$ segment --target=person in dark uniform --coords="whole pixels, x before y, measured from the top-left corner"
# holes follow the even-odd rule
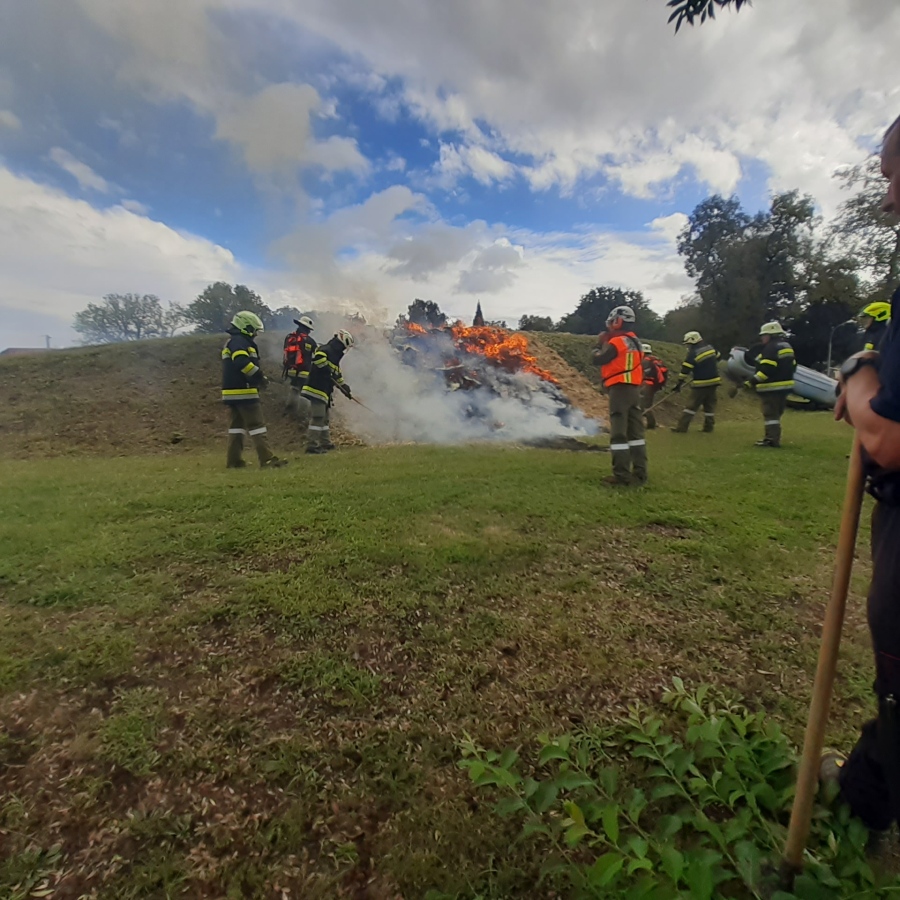
[[[840,796],[872,832],[885,832],[900,815],[900,719],[897,706],[900,701],[900,335],[893,316],[878,351],[862,351],[849,358],[841,368],[835,418],[845,420],[854,427],[862,448],[868,492],[876,498],[871,531],[872,575],[867,604],[868,621],[875,658],[875,688],[878,704],[877,717],[863,725],[860,738],[846,761],[834,752],[823,757],[821,774],[827,778],[831,769],[840,787]],[[882,172],[890,184],[882,209],[887,213],[900,214],[900,118],[888,130],[882,144]],[[894,293],[892,313],[898,311],[898,292]]]
[[[862,343],[861,350],[879,350],[881,342],[886,332],[891,319],[891,303],[883,301],[876,301],[866,305],[860,312],[857,318],[860,324]]]

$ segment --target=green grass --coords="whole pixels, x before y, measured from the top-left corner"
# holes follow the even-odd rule
[[[632,700],[653,704],[674,675],[722,685],[775,716],[795,740],[802,734],[843,491],[849,432],[821,414],[787,414],[782,452],[754,450],[759,421],[723,421],[715,435],[650,433],[651,486],[634,492],[613,492],[599,484],[610,464],[607,455],[495,447],[406,447],[343,451],[276,471],[225,471],[221,455],[0,461],[0,736],[0,842],[7,860],[0,869],[0,896],[32,878],[103,897],[281,897],[281,888],[298,897],[379,896],[540,897],[532,855],[482,806],[456,764],[464,734],[490,747],[533,744],[536,734],[617,721]],[[870,707],[871,670],[862,604],[869,559],[860,552],[829,739],[846,743]]]

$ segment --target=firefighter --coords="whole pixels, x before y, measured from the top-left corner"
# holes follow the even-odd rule
[[[703,432],[710,433],[714,431],[718,388],[721,382],[718,367],[720,355],[708,342],[704,342],[700,332],[690,331],[683,336],[683,343],[687,348],[687,354],[682,366],[674,392],[680,392],[688,378],[692,378],[690,398],[686,404],[679,421],[671,430],[677,433],[686,433],[697,411],[702,407],[704,412]]]
[[[335,447],[330,440],[329,424],[330,418],[329,410],[333,402],[333,390],[336,385],[348,399],[352,399],[350,387],[345,383],[340,367],[340,363],[345,352],[353,346],[355,340],[348,331],[341,329],[325,344],[318,346],[313,356],[308,380],[301,390],[302,395],[311,402],[311,419],[309,427],[306,452],[310,454],[322,454]]]
[[[787,340],[787,334],[778,321],[771,321],[761,326],[760,335],[763,347],[756,360],[757,368],[755,373],[744,385],[756,391],[760,397],[764,424],[764,437],[754,446],[768,448],[777,448],[781,446],[781,419],[785,411],[787,398],[794,386],[794,374],[797,365],[793,349]]]
[[[868,492],[875,497],[871,531],[872,575],[868,593],[867,614],[875,660],[875,690],[878,702],[877,718],[863,725],[859,740],[844,765],[836,767],[841,797],[871,831],[885,833],[900,816],[900,724],[897,705],[900,698],[900,606],[897,589],[900,582],[900,336],[896,319],[891,321],[878,352],[865,351],[849,358],[841,368],[839,382],[841,389],[835,409],[835,418],[845,420],[854,427],[862,448]],[[895,217],[900,213],[900,117],[885,134],[881,156],[882,172],[890,185],[881,210]],[[900,310],[900,291],[894,292],[893,309]],[[842,761],[825,758],[822,775],[828,775],[827,763]]]
[[[270,447],[260,405],[259,391],[267,386],[268,381],[261,369],[258,350],[254,340],[257,334],[263,331],[263,323],[257,315],[250,311],[239,311],[234,317],[228,330],[229,338],[222,350],[222,399],[230,411],[230,421],[226,463],[228,468],[242,468],[246,466],[243,456],[243,435],[249,435],[253,440],[261,468],[275,468],[286,465],[287,461],[276,457]]]
[[[604,484],[621,486],[646,484],[647,478],[647,459],[644,421],[641,406],[641,392],[644,378],[642,364],[643,356],[640,343],[634,332],[635,314],[629,306],[620,306],[613,309],[607,318],[606,331],[598,336],[598,345],[593,354],[594,363],[600,367],[602,381],[609,395],[610,448],[614,473],[604,479]]]
[[[886,332],[891,319],[891,303],[882,301],[876,301],[865,306],[857,316],[862,334],[862,351],[879,350],[882,339]]]
[[[287,335],[284,342],[283,365],[283,377],[290,382],[290,390],[285,409],[285,413],[295,413],[302,421],[309,418],[309,401],[301,395],[301,391],[308,378],[311,361],[317,345],[309,333],[315,328],[311,318],[306,315],[294,320],[297,329]]]
[[[657,421],[654,414],[651,410],[657,393],[664,388],[667,381],[668,370],[664,363],[659,358],[652,354],[652,346],[648,343],[643,343],[641,347],[643,358],[642,366],[644,379],[642,389],[642,401],[647,429],[656,429]]]

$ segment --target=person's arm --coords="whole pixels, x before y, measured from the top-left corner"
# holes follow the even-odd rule
[[[604,342],[598,348],[593,351],[593,361],[595,365],[602,366],[612,362],[616,357],[618,352],[616,345],[608,342]]]
[[[862,445],[875,463],[883,468],[891,470],[900,469],[900,422],[880,415],[872,408],[872,401],[877,398],[882,388],[878,373],[873,366],[865,366],[846,381],[841,380],[841,393],[835,408],[835,419],[844,419],[855,428]]]

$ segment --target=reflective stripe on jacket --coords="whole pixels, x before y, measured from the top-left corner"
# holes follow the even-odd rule
[[[335,383],[341,385],[345,383],[339,364],[345,351],[343,344],[335,337],[328,343],[318,346],[313,356],[307,383],[302,387],[301,395],[322,402],[330,403]]]
[[[293,379],[304,382],[308,377],[313,356],[317,347],[315,340],[306,332],[295,331],[289,334],[285,340],[284,357],[284,372]]]
[[[258,384],[262,378],[258,350],[254,342],[244,335],[233,330],[229,330],[229,338],[221,351],[222,365],[222,402],[233,402],[259,399]]]
[[[692,377],[694,387],[706,387],[720,384],[721,380],[718,370],[718,362],[720,355],[709,343],[690,346],[679,376],[679,381],[684,381],[687,377]]]
[[[783,339],[766,343],[757,358],[757,370],[749,381],[756,388],[757,392],[788,392],[794,389],[794,373],[797,365],[793,349],[789,343]]]
[[[601,376],[605,387],[609,388],[618,384],[630,384],[641,385],[644,379],[642,366],[643,356],[640,343],[634,333],[626,332],[609,337],[606,346],[615,348],[616,354],[612,360],[601,365]]]

